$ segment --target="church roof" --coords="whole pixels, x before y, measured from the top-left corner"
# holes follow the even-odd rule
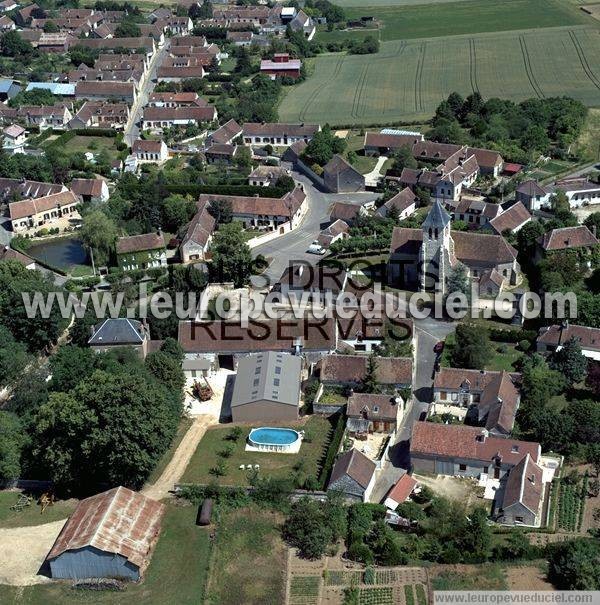
[[[447,211],[445,210],[440,202],[436,200],[422,225],[423,229],[432,228],[444,229],[451,221],[451,218]]]

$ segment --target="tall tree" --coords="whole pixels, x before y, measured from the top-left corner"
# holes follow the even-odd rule
[[[218,282],[233,282],[236,287],[241,287],[247,283],[251,274],[252,260],[251,252],[242,235],[242,225],[238,222],[233,222],[221,226],[213,238],[211,246],[212,255],[211,274]]]
[[[455,345],[452,351],[452,363],[457,367],[483,370],[490,360],[493,354],[493,350],[490,343],[489,334],[487,330],[478,326],[473,326],[465,324],[459,324],[456,329],[455,338]]]
[[[571,337],[561,348],[553,353],[550,359],[550,366],[561,373],[570,385],[580,382],[585,378],[588,364],[587,358],[583,355],[580,343],[578,339]]]
[[[0,409],[0,483],[19,478],[21,471],[21,452],[26,442],[26,436],[20,421],[16,415]]]
[[[97,265],[107,264],[114,249],[115,242],[118,234],[117,228],[113,220],[100,210],[95,210],[83,216],[82,225],[79,235],[84,244],[90,247]]]

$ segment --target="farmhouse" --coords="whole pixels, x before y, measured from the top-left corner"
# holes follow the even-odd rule
[[[132,148],[132,152],[138,163],[155,163],[159,164],[165,162],[168,158],[169,154],[168,149],[164,141],[160,140],[146,140],[138,139],[134,141]]]
[[[553,190],[549,187],[543,187],[533,180],[528,180],[520,184],[516,190],[515,195],[516,202],[522,202],[525,207],[531,212],[539,210],[550,205],[550,198]]]
[[[367,210],[365,206],[348,202],[335,202],[332,207],[330,213],[330,219],[333,221],[338,220],[342,220],[351,225],[358,217],[367,215]]]
[[[72,192],[81,198],[83,202],[106,202],[109,198],[109,192],[107,184],[105,180],[100,178],[94,179],[81,179],[77,178],[72,180],[70,187]]]
[[[116,348],[126,347],[135,351],[141,358],[145,358],[149,351],[150,334],[145,324],[139,321],[125,318],[114,318],[108,319],[92,328],[92,334],[88,342],[88,346],[96,352],[101,353],[108,352]]]
[[[327,356],[320,361],[317,370],[321,383],[329,385],[342,385],[354,388],[362,383],[367,375],[368,363],[368,356],[362,355],[343,355],[333,354]],[[377,359],[376,378],[378,384],[392,386],[398,389],[408,387],[412,384],[413,364],[411,358],[399,357],[382,357]]]
[[[248,184],[252,186],[258,186],[265,187],[274,186],[279,178],[290,174],[285,168],[274,166],[259,165],[253,170],[248,177]]]
[[[517,233],[523,226],[531,220],[531,215],[522,202],[517,202],[498,216],[490,221],[489,224],[496,233],[500,235],[507,232]]]
[[[327,249],[335,242],[348,236],[349,227],[347,223],[342,220],[338,219],[321,231],[317,239],[317,241],[322,248]]]
[[[72,129],[96,127],[101,128],[122,128],[127,122],[129,118],[129,106],[125,103],[113,103],[102,101],[93,102],[87,101],[82,106],[69,123],[69,128]]]
[[[516,259],[516,251],[501,236],[464,232],[451,232],[450,217],[440,203],[436,201],[422,225],[422,229],[412,229],[397,227],[393,230],[388,267],[388,275],[392,284],[417,285],[423,290],[436,289],[445,290],[448,272],[459,263],[465,264],[470,278],[479,280],[483,274],[494,269],[510,284],[516,284],[520,269]]]
[[[185,263],[195,260],[204,260],[210,244],[215,227],[216,221],[209,211],[209,202],[198,202],[198,211],[189,224],[180,246],[180,253],[182,261]]]
[[[413,214],[416,210],[418,202],[418,198],[410,188],[406,187],[391,198],[378,208],[377,212],[378,216],[387,217],[393,207],[398,214],[398,220],[404,220]]]
[[[0,200],[6,202],[10,200],[19,200],[27,198],[41,198],[53,194],[68,191],[64,185],[34,181],[23,179],[0,178]]]
[[[600,203],[600,183],[593,182],[584,177],[573,178],[560,180],[553,185],[557,191],[563,191],[567,197],[571,208],[575,208],[587,205]]]
[[[300,9],[295,16],[290,22],[290,28],[295,32],[299,31],[302,32],[307,40],[312,40],[316,32],[316,27],[313,19]]]
[[[153,107],[185,107],[194,106],[207,107],[208,103],[194,92],[177,92],[179,93],[163,92],[159,93],[155,92],[149,96],[148,106]]]
[[[216,194],[200,194],[199,203],[224,200],[231,203],[233,219],[242,222],[244,228],[261,228],[271,231],[277,231],[280,235],[295,228],[299,223],[306,209],[306,196],[302,187],[298,186],[292,191],[279,198],[222,195]]]
[[[351,434],[358,435],[376,432],[382,432],[386,433],[395,432],[398,424],[402,417],[403,403],[402,398],[388,395],[365,393],[353,393],[348,399],[346,414],[348,418],[347,429]]]
[[[36,265],[33,259],[18,251],[9,247],[8,245],[0,248],[0,262],[5,261],[15,261],[21,264],[27,269],[32,270],[36,269]]]
[[[325,186],[330,192],[337,193],[345,193],[361,191],[365,189],[365,177],[353,167],[343,158],[339,155],[335,155],[323,168],[323,179]]]
[[[242,128],[235,120],[231,119],[215,131],[208,135],[207,140],[207,144],[233,144],[236,139],[242,135]]]
[[[166,248],[162,232],[158,231],[153,233],[148,233],[140,235],[121,237],[117,239],[116,246],[116,252],[118,265],[124,271],[144,270],[152,268],[167,267],[166,252]]]
[[[267,75],[272,79],[281,78],[285,77],[295,79],[299,78],[301,75],[302,62],[298,59],[291,59],[288,53],[275,53],[273,60],[265,59],[261,60],[260,67],[260,73]]]
[[[267,144],[283,146],[287,146],[300,141],[309,142],[316,132],[320,131],[320,126],[311,124],[294,124],[272,123],[244,123],[242,126],[244,141],[247,144]]]
[[[494,518],[499,523],[509,525],[519,525],[537,527],[543,524],[543,509],[545,486],[543,479],[543,470],[528,452],[522,459],[511,471],[506,480],[501,498],[495,502]]]
[[[478,477],[482,473],[500,480],[519,463],[528,453],[535,462],[540,462],[541,448],[538,443],[491,436],[486,429],[462,425],[449,425],[419,421],[414,424],[410,447],[411,465],[415,472],[459,476]]]
[[[459,406],[469,408],[469,413],[473,419],[479,423],[484,423],[487,430],[492,434],[500,436],[508,436],[512,431],[520,401],[520,394],[518,386],[520,375],[503,371],[484,371],[443,367],[436,373],[433,386],[434,410],[437,408],[436,404]]]
[[[591,255],[594,250],[599,243],[594,234],[589,230],[587,226],[582,225],[578,226],[554,229],[540,237],[537,243],[536,255],[536,259],[540,260],[550,253],[563,250],[578,249],[584,254]]]
[[[304,355],[317,359],[336,348],[336,328],[334,319],[328,318],[321,320],[308,319],[272,320],[251,320],[247,326],[243,326],[237,321],[211,321],[203,322],[181,321],[179,325],[178,340],[188,358],[204,357],[218,362],[220,366],[233,368],[241,355],[261,351],[277,351]]]
[[[400,134],[393,134],[366,132],[363,144],[365,155],[369,156],[378,155],[390,155],[396,152],[403,147],[409,147],[411,150],[415,144],[424,140],[424,136],[418,133]]]
[[[93,81],[78,81],[75,86],[75,95],[77,99],[86,99],[92,101],[106,101],[110,100],[117,101],[122,101],[131,105],[135,103],[137,96],[136,88],[134,82]]]
[[[568,321],[560,325],[554,325],[540,328],[537,339],[536,344],[537,351],[541,353],[550,353],[561,349],[565,342],[573,338],[577,340],[581,346],[582,354],[589,359],[600,361],[600,329],[581,325],[571,324]]]
[[[91,578],[116,578],[139,582],[150,560],[152,552],[159,535],[164,508],[162,504],[124,487],[118,487],[81,501],[62,529],[47,557],[52,578],[75,580]]]
[[[12,228],[15,233],[22,233],[44,227],[50,227],[60,225],[64,227],[68,226],[69,220],[81,218],[76,210],[79,200],[72,191],[67,191],[55,193],[41,197],[13,202],[8,205]]]
[[[288,353],[268,351],[242,357],[238,364],[231,404],[232,418],[234,422],[292,422],[298,419],[302,362],[300,357]]]
[[[339,456],[332,470],[327,490],[333,490],[340,491],[349,499],[367,502],[372,492],[375,482],[375,474],[376,464],[354,447]]]
[[[200,124],[214,121],[217,117],[217,112],[214,106],[205,107],[195,106],[161,107],[156,106],[144,108],[143,117],[143,129],[161,130],[163,128],[171,128],[175,126],[186,126],[190,124]]]

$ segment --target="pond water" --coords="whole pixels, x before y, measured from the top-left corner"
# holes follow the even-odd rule
[[[32,257],[52,267],[55,267],[67,271],[74,265],[90,265],[89,255],[83,246],[80,240],[73,238],[62,238],[34,244],[27,250],[27,254]]]

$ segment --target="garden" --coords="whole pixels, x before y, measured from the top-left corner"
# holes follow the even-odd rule
[[[559,504],[558,515],[558,528],[570,532],[575,532],[581,529],[584,514],[588,483],[588,475],[586,474],[582,477],[568,475],[560,480]]]
[[[216,427],[208,430],[198,446],[182,478],[181,483],[206,484],[216,481],[222,485],[248,486],[253,481],[257,473],[259,477],[280,478],[294,477],[296,485],[302,485],[308,480],[316,482],[320,474],[333,433],[333,426],[329,419],[313,415],[304,423],[293,423],[289,427],[305,430],[305,438],[297,455],[267,452],[246,452],[245,448],[248,435],[252,427]],[[251,465],[253,470],[241,469],[246,466]],[[260,469],[254,470],[255,465],[259,465]]]

